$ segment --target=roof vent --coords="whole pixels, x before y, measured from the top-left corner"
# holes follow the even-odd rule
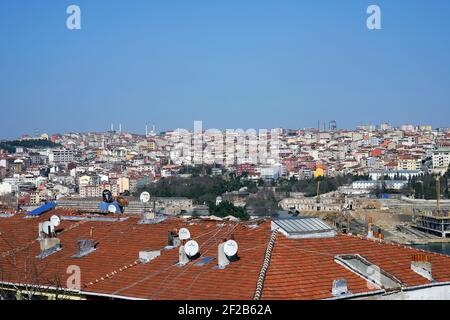
[[[420,254],[416,254],[412,256],[411,266],[411,270],[430,281],[434,281],[432,274],[432,268],[431,257],[428,255],[421,253]]]
[[[154,250],[152,251],[140,251],[139,254],[139,260],[142,261],[140,262],[145,264],[147,263],[161,255],[161,251],[159,250]]]
[[[341,296],[349,294],[347,283],[347,280],[345,279],[337,279],[339,280],[334,280],[332,286],[332,294],[335,296]]]
[[[78,240],[77,243],[77,254],[72,257],[76,258],[80,258],[85,256],[91,253],[96,250],[96,247],[98,243],[96,243],[92,240]]]

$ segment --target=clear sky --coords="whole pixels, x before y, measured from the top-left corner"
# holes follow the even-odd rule
[[[145,123],[155,123],[159,130],[179,128],[193,129],[193,120],[202,120],[206,128],[293,128],[316,127],[318,121],[336,120],[339,127],[351,128],[361,123],[379,123],[388,120],[391,124],[420,123],[450,127],[450,0],[341,0],[204,0],[69,0],[1,0],[0,9],[0,138],[10,138],[35,132],[106,131],[112,123],[122,123],[123,129],[144,134]],[[369,4],[378,4],[382,11],[382,30],[371,31],[366,28],[366,10]],[[82,14],[82,29],[71,31],[66,28],[66,7],[71,4],[80,5]]]

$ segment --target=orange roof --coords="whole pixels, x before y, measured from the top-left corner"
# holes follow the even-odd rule
[[[81,270],[81,295],[101,295],[127,298],[150,299],[230,299],[247,300],[252,299],[256,289],[256,285],[271,234],[270,220],[264,220],[255,228],[250,228],[248,223],[194,220],[186,221],[176,218],[170,218],[158,224],[138,224],[139,216],[121,216],[129,219],[122,221],[76,221],[62,220],[58,237],[61,241],[62,250],[43,259],[34,258],[40,253],[38,238],[38,223],[47,220],[54,214],[70,216],[74,214],[67,210],[57,209],[35,218],[25,218],[20,214],[7,218],[0,218],[0,281],[19,283],[50,285],[57,278],[64,288],[68,276],[67,267],[77,265]],[[332,238],[310,239],[288,239],[279,233],[276,239],[269,268],[266,276],[261,299],[322,299],[331,298],[332,280],[346,278],[349,289],[353,294],[373,292],[364,279],[335,262],[334,257],[340,254],[359,254],[402,281],[408,287],[432,283],[410,270],[411,256],[420,250],[343,235]],[[177,266],[179,249],[160,250],[167,245],[167,231],[188,226],[192,236],[200,245],[201,258],[182,267]],[[205,257],[217,258],[217,247],[223,238],[229,238],[232,233],[239,246],[239,261],[232,263],[223,270],[215,269],[216,259],[201,267],[194,264]],[[450,257],[430,253],[433,266],[433,276],[437,282],[450,281]],[[77,240],[89,239],[92,229],[94,241],[98,241],[97,251],[81,258],[72,258],[77,250]],[[160,256],[145,265],[138,261],[139,251],[161,250]],[[31,280],[29,272],[35,266],[37,271],[38,283]]]

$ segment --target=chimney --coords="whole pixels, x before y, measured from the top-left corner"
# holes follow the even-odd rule
[[[434,281],[432,274],[432,267],[431,256],[427,255],[423,253],[418,253],[420,254],[414,254],[412,257],[411,266],[411,270],[430,281]]]
[[[61,250],[60,239],[58,238],[44,238],[39,240],[41,253],[36,257],[42,259],[52,254]]]
[[[340,296],[345,295],[349,293],[346,279],[337,279],[339,280],[334,280],[332,286],[332,294],[335,296]]]
[[[367,238],[372,239],[374,238],[374,236],[372,228],[372,217],[369,217],[368,220],[368,231]]]
[[[184,240],[183,243],[179,248],[179,266],[183,266],[187,264],[190,261],[188,256],[186,254],[184,248]]]
[[[180,245],[180,240],[178,235],[178,231],[176,229],[172,231],[169,231],[168,234],[168,246],[171,247],[176,247]]]
[[[224,248],[226,240],[225,238],[218,246],[218,269],[224,269],[228,264],[229,266],[230,262],[226,254],[225,253]]]

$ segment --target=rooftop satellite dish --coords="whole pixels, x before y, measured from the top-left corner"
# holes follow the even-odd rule
[[[181,228],[179,231],[179,236],[180,240],[187,240],[191,238],[191,236],[189,230],[186,228]]]
[[[148,203],[150,200],[150,195],[149,193],[145,191],[146,192],[142,192],[140,196],[140,201],[144,203]]]
[[[198,254],[199,250],[199,246],[197,242],[194,240],[189,240],[184,246],[184,250],[187,256],[192,257]]]
[[[56,227],[60,225],[60,218],[58,216],[54,215],[50,218],[50,221],[54,227]]]
[[[54,231],[54,227],[52,223],[49,221],[44,221],[46,222],[42,223],[41,227],[41,231],[46,234],[49,235],[50,235],[50,233]]]
[[[227,256],[231,257],[236,255],[238,251],[238,245],[236,241],[233,240],[229,240],[225,242],[224,247],[224,252]]]
[[[108,206],[108,212],[111,213],[116,213],[117,211],[117,209],[115,205],[112,204]]]

